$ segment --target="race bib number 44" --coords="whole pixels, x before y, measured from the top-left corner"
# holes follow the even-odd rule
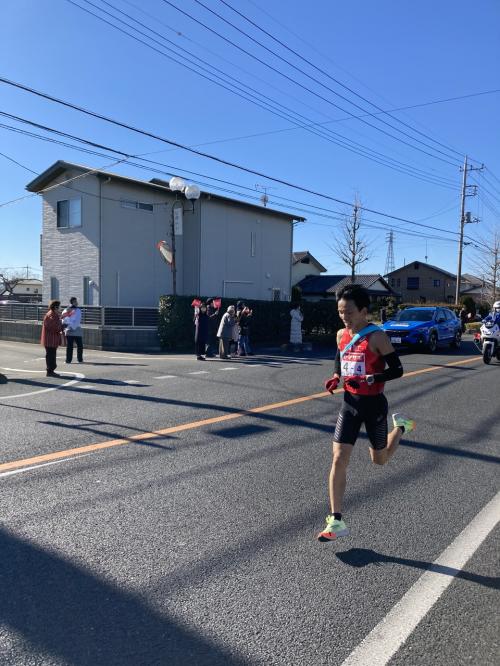
[[[341,366],[342,376],[363,376],[366,374],[365,355],[364,353],[352,352],[347,351],[343,356]]]

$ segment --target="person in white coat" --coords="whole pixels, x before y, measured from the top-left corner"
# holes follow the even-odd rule
[[[290,313],[291,318],[290,337],[290,344],[294,346],[294,351],[298,351],[301,344],[302,346],[302,329],[303,315],[300,308],[300,304],[294,304]]]

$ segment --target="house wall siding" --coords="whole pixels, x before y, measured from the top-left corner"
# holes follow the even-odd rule
[[[59,298],[63,304],[67,304],[71,296],[76,296],[83,303],[83,276],[87,276],[96,283],[92,293],[95,305],[99,305],[99,202],[97,177],[91,177],[80,178],[68,184],[44,193],[42,218],[43,298],[47,303],[51,297],[51,278],[56,277],[59,285]],[[79,197],[82,199],[81,211],[82,227],[57,229],[57,201]],[[78,173],[67,172],[55,180],[53,184],[69,179]]]

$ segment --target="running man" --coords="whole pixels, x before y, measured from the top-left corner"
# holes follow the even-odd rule
[[[367,290],[357,285],[348,285],[341,290],[337,297],[339,315],[346,327],[337,332],[337,354],[335,359],[333,376],[325,382],[325,388],[332,393],[337,387],[342,376],[344,391],[343,402],[338,418],[333,440],[333,461],[329,477],[329,489],[331,514],[327,516],[325,529],[318,534],[318,541],[330,541],[349,534],[349,530],[342,516],[342,503],[346,485],[346,474],[351,454],[362,424],[364,423],[370,444],[370,456],[374,464],[383,465],[394,455],[403,434],[415,430],[415,422],[396,413],[392,417],[394,428],[389,435],[387,426],[388,403],[383,391],[385,382],[403,376],[403,368],[400,360],[385,332],[368,322],[367,318],[370,299]]]

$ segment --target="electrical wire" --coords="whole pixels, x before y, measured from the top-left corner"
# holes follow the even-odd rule
[[[307,58],[293,49],[287,44],[283,42],[274,35],[257,24],[242,12],[236,9],[226,0],[218,0],[225,6],[287,50],[341,87],[365,102],[376,108],[379,112],[383,112],[383,109],[336,78]],[[386,112],[388,116],[399,123],[429,140],[444,148],[449,152],[462,156],[464,152],[460,152],[451,147],[446,145],[398,118]],[[355,106],[353,102],[342,96],[339,96]],[[195,0],[200,4],[199,0]],[[392,125],[388,125],[396,129]]]
[[[431,174],[427,171],[393,158],[368,147],[326,127],[324,123],[315,123],[301,114],[288,108],[264,94],[248,86],[242,87],[237,79],[201,59],[199,60],[230,80],[226,81],[216,74],[195,62],[188,60],[194,66],[202,69],[206,74],[197,71],[184,62],[180,61],[130,33],[104,18],[81,6],[72,0],[66,1],[163,56],[194,73],[245,100],[293,124],[297,128],[303,129],[338,146],[388,168],[428,183],[451,189],[459,189],[455,182],[442,176]],[[150,40],[158,44],[163,48],[174,53],[171,49],[145,33],[96,5],[90,0],[80,0],[92,6]],[[157,35],[162,39],[191,55],[193,54],[174,43],[141,22],[115,7],[105,0],[101,1]]]
[[[168,0],[161,1],[175,9],[233,46],[293,83],[352,117],[352,113],[344,108],[284,73],[260,58],[256,56],[231,40],[208,26],[204,23]],[[352,105],[366,113],[366,110],[334,90],[278,54],[229,21],[199,0],[193,0],[198,4],[242,34],[291,67],[302,73],[307,79],[315,82],[338,97],[345,99]],[[446,159],[431,153],[402,139],[379,127],[362,119],[363,123],[401,143],[441,161],[453,166],[457,166],[456,161],[451,163],[449,154]],[[375,117],[380,122],[386,125],[417,142],[433,150],[437,153],[446,154],[437,149],[393,126],[385,120]]]
[[[143,157],[144,154],[133,156],[120,150],[57,130],[14,115],[5,113],[0,111],[0,115],[6,116],[15,120],[44,130],[82,143],[124,156],[126,158],[129,165],[134,166],[151,171],[156,170],[149,166],[135,163],[130,159],[138,159],[145,162],[149,165],[162,166],[172,169],[178,173],[179,169],[175,166],[162,163],[154,160],[150,160]],[[206,174],[181,169],[180,171],[185,172],[234,187],[253,191],[252,189],[230,181],[211,177]],[[280,199],[288,203],[298,204],[304,206],[320,211],[333,212],[342,215],[343,211],[332,211],[332,210],[277,195],[273,195],[274,199]],[[398,219],[403,223],[436,231],[436,230],[453,235],[458,235],[458,233],[442,229],[438,229],[433,225],[427,225],[417,221],[404,220],[402,217]],[[372,211],[361,206],[361,210]],[[97,153],[103,157],[109,157],[101,153]],[[341,202],[345,205],[352,205],[346,202]],[[0,124],[0,127],[8,127]],[[236,193],[241,196],[241,193]],[[211,187],[214,187],[212,183]],[[79,147],[74,148],[79,149]]]

